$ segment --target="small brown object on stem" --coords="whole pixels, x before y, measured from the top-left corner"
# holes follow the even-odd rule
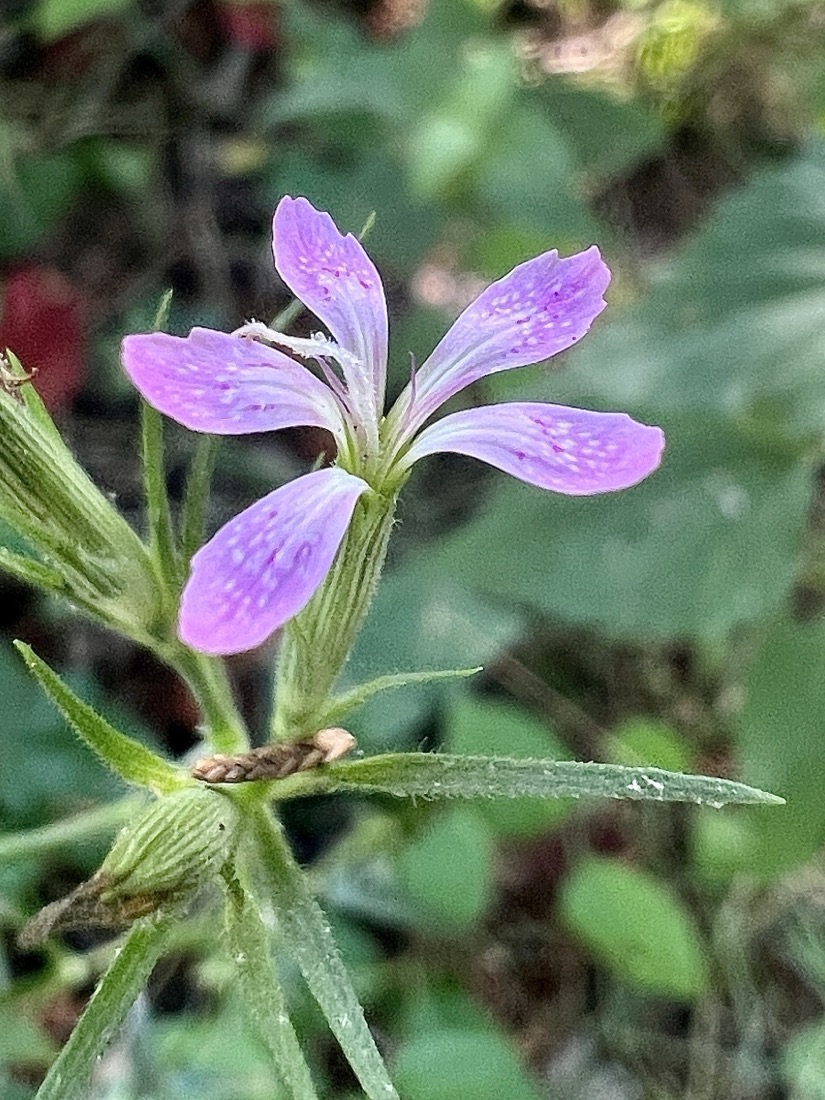
[[[194,765],[192,773],[195,778],[210,784],[237,783],[278,779],[340,759],[355,747],[355,738],[347,731],[337,726],[319,731],[310,738],[299,742],[270,744],[239,755],[216,755],[199,759]]]

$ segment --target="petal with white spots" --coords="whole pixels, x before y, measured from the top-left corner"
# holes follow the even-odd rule
[[[551,404],[514,402],[465,410],[447,416],[421,433],[403,459],[403,466],[407,467],[424,456],[439,452],[455,452],[477,458],[524,481],[544,489],[570,495],[587,495],[629,488],[658,468],[664,446],[664,437],[660,428],[639,423],[626,414],[589,411]]]
[[[350,234],[341,234],[329,214],[315,209],[307,199],[286,196],[278,203],[273,220],[273,250],[276,269],[287,286],[326,326],[341,346],[354,357],[355,363],[341,363],[353,404],[367,427],[375,429],[383,411],[386,374],[388,331],[387,309],[383,286],[377,270],[359,241]]]
[[[345,432],[341,411],[333,392],[306,368],[279,351],[252,340],[204,328],[194,328],[186,338],[160,333],[130,335],[123,340],[122,359],[126,372],[145,399],[157,409],[192,430],[220,434],[244,434],[301,425],[327,428],[340,439]]]
[[[417,373],[414,396],[409,388],[398,401],[406,435],[411,435],[446,399],[485,375],[542,361],[570,347],[584,335],[605,305],[603,294],[610,282],[610,273],[595,245],[582,253],[560,259],[556,251],[547,252],[516,267],[510,273],[488,287],[462,313]]]
[[[305,606],[329,571],[350,522],[358,498],[369,488],[366,482],[334,466],[297,478],[259,500],[224,526],[192,558],[190,576],[182,594],[178,631],[181,639],[196,650],[214,654],[228,654],[246,651],[260,644]]]

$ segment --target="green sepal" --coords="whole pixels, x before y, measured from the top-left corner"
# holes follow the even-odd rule
[[[117,837],[98,874],[106,884],[99,894],[106,905],[129,898],[157,896],[175,896],[190,892],[221,869],[237,843],[239,820],[234,801],[222,792],[201,785],[179,790],[168,796],[154,801],[134,823],[126,826]]]
[[[159,795],[168,794],[186,786],[191,786],[195,783],[187,774],[153,752],[141,743],[118,730],[75,694],[48,665],[39,658],[28,645],[16,640],[15,645],[27,667],[81,739],[99,759],[126,783],[146,788]]]
[[[137,820],[123,828],[99,870],[70,894],[44,907],[24,927],[17,938],[26,949],[38,945],[54,933],[78,928],[91,927],[119,930],[130,927],[135,921],[165,907],[185,907],[202,884],[219,873],[238,841],[238,814],[230,797],[205,787],[191,787],[154,801],[139,813]]]
[[[28,580],[55,592],[52,573],[62,577],[64,595],[137,642],[150,643],[167,617],[160,586],[148,551],[131,527],[89,478],[63,441],[16,358],[7,352],[4,382],[0,387],[0,517],[16,530],[42,559],[49,573],[30,571]],[[20,562],[10,561],[10,567],[20,569]]]
[[[785,799],[744,784],[720,778],[670,772],[659,769],[584,762],[422,753],[396,753],[339,763],[269,782],[270,796],[276,800],[342,790],[389,794],[398,797],[433,799],[458,798],[581,798],[607,798],[664,802],[690,802],[717,808],[730,804],[781,805]]]
[[[363,703],[369,698],[383,691],[399,689],[409,685],[434,682],[443,680],[467,678],[482,672],[482,665],[471,668],[443,670],[425,670],[384,675],[357,685],[333,698],[325,715],[323,725],[331,725],[341,720],[347,713]]]

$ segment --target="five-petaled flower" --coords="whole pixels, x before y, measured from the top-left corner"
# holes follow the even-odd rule
[[[549,404],[514,402],[466,409],[447,415],[422,431],[422,426],[447,399],[485,375],[538,362],[566,349],[583,336],[602,309],[610,274],[596,247],[562,260],[554,250],[525,262],[486,289],[462,313],[384,417],[388,329],[386,302],[379,274],[356,237],[341,234],[328,214],[316,210],[305,198],[283,197],[275,212],[273,230],[274,265],[285,284],[325,325],[332,337],[293,338],[254,322],[231,334],[196,327],[186,338],[159,333],[127,336],[122,359],[130,378],[150,404],[194,431],[239,435],[300,425],[326,427],[337,441],[336,464],[304,475],[270,493],[224,526],[193,558],[180,609],[179,634],[192,648],[213,653],[235,653],[257,646],[305,606],[329,571],[362,493],[392,493],[418,459],[437,452],[456,452],[480,459],[540,488],[576,496],[618,490],[635,484],[658,467],[664,442],[660,428],[639,424],[624,413],[593,412]],[[323,379],[277,347],[320,364]]]

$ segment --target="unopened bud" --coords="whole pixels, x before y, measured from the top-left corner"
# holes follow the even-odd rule
[[[104,494],[94,485],[67,447],[17,359],[8,351],[0,362],[0,516],[21,535],[62,580],[66,596],[81,607],[138,640],[146,640],[159,620],[163,596],[147,548]]]

